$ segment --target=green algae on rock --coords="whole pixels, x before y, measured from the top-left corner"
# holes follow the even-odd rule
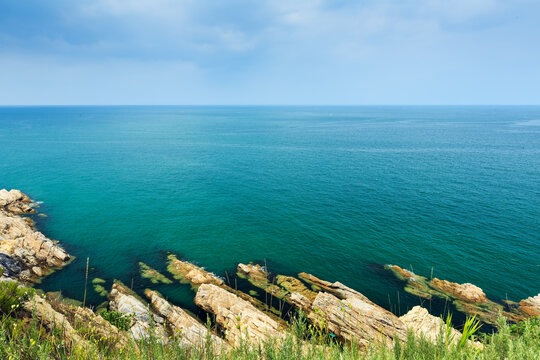
[[[302,281],[291,276],[277,275],[272,278],[272,275],[266,271],[264,267],[258,264],[238,264],[237,269],[238,276],[245,278],[253,285],[264,290],[268,293],[293,305],[299,305],[297,298],[307,299],[310,303],[316,298],[316,294],[317,293],[307,288]]]
[[[142,277],[148,279],[154,284],[162,283],[165,284],[172,284],[172,280],[171,280],[161,273],[142,262],[139,262],[140,272]]]
[[[103,279],[99,278],[94,278],[92,281],[93,288],[95,292],[101,296],[106,297],[108,294],[108,292],[103,285],[104,284],[107,282]]]
[[[451,301],[456,307],[458,311],[472,315],[477,315],[480,320],[489,324],[496,324],[498,319],[501,315],[513,322],[518,322],[523,320],[530,315],[514,307],[500,304],[488,299],[482,289],[470,283],[459,284],[436,278],[429,280],[425,277],[417,275],[410,271],[402,268],[396,265],[384,265],[385,269],[391,271],[397,278],[406,282],[404,290],[412,294],[424,298],[429,299],[433,296]]]
[[[168,257],[168,261],[167,270],[172,274],[175,279],[179,280],[183,283],[189,283],[195,288],[204,283],[211,283],[220,286],[224,284],[223,280],[218,277],[214,274],[207,271],[189,262],[179,260],[175,255],[171,254]]]

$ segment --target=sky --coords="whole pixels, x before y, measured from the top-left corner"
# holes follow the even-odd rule
[[[540,0],[277,0],[0,0],[0,105],[111,105],[115,104],[242,105],[353,105],[540,104]]]

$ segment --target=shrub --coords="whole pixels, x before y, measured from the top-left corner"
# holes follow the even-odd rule
[[[116,311],[109,311],[105,310],[100,313],[100,314],[103,318],[119,329],[125,331],[129,330],[129,329],[131,325],[132,317]]]
[[[20,286],[17,282],[13,281],[2,281],[0,284],[0,313],[5,314],[10,314],[17,310],[21,303],[30,298],[34,294],[35,290],[33,289]]]

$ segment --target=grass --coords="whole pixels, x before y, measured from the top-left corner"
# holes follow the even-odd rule
[[[283,340],[277,341],[271,339],[261,344],[255,345],[246,339],[233,349],[217,351],[211,346],[209,337],[198,346],[186,348],[179,339],[173,338],[165,345],[150,330],[150,337],[143,341],[131,341],[120,346],[111,339],[96,337],[93,331],[88,331],[94,324],[79,324],[75,329],[84,342],[72,344],[71,339],[66,339],[60,327],[51,331],[38,321],[36,317],[19,310],[20,303],[33,294],[33,289],[18,287],[15,282],[0,282],[0,360],[59,359],[135,359],[153,360],[192,359],[196,360],[219,359],[266,359],[303,360],[313,359],[342,360],[416,360],[477,359],[482,360],[501,359],[540,360],[540,319],[531,318],[516,325],[508,325],[504,318],[499,319],[497,325],[498,331],[491,334],[477,334],[480,324],[475,317],[469,317],[463,327],[463,336],[459,339],[451,339],[451,316],[447,317],[446,323],[441,330],[439,341],[435,343],[409,333],[406,341],[397,344],[392,348],[376,343],[371,343],[368,348],[360,347],[356,344],[341,344],[327,332],[310,324],[301,313],[292,319],[289,325],[289,335]],[[103,311],[101,315],[122,330],[127,330],[131,319],[119,313]],[[484,348],[472,345],[470,340],[480,340]]]
[[[3,314],[0,320],[0,359],[12,360],[19,359],[124,359],[243,359],[291,359],[366,360],[483,359],[540,359],[540,321],[536,319],[528,320],[516,326],[508,326],[504,320],[499,321],[499,331],[493,334],[481,335],[480,339],[484,345],[483,350],[467,344],[468,336],[464,336],[465,341],[449,345],[443,337],[435,344],[425,339],[416,337],[409,333],[407,341],[396,345],[393,349],[376,344],[363,351],[354,345],[341,346],[326,335],[316,330],[301,317],[291,322],[291,334],[278,344],[274,339],[256,346],[246,340],[228,352],[223,351],[219,354],[213,351],[208,342],[197,347],[187,348],[181,345],[178,340],[173,339],[167,344],[163,344],[152,336],[147,340],[139,342],[133,341],[122,348],[104,347],[99,340],[86,337],[87,343],[86,347],[68,346],[61,331],[48,331],[34,318],[18,318]],[[80,330],[80,335],[84,338],[84,333]]]

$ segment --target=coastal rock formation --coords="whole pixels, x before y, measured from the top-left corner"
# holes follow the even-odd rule
[[[488,299],[482,289],[470,283],[459,284],[435,278],[430,281],[425,277],[417,275],[396,265],[386,265],[385,268],[393,272],[398,279],[406,281],[405,290],[410,293],[421,297],[429,299],[433,296],[452,301],[458,310],[467,314],[473,315],[477,315],[480,320],[486,323],[492,324],[496,324],[498,317],[501,315],[513,322],[517,322],[522,320],[529,316],[526,312],[515,307],[509,307],[492,301]]]
[[[237,274],[241,277],[248,279],[251,284],[264,290],[270,294],[289,303],[305,310],[309,309],[312,302],[315,298],[317,293],[307,288],[300,280],[290,276],[280,275],[275,276],[272,281],[269,279],[270,275],[261,265],[255,264],[239,264],[237,268]]]
[[[13,189],[9,191],[5,189],[0,189],[0,208],[7,212],[14,214],[20,214],[33,213],[36,211],[27,204],[31,204],[31,199],[20,191]]]
[[[373,303],[362,294],[338,282],[332,283],[319,279],[309,274],[302,273],[298,276],[314,284],[329,292],[319,292],[312,304],[308,317],[312,322],[321,328],[328,329],[332,334],[349,342],[354,342],[363,347],[367,347],[370,342],[376,341],[390,346],[396,341],[402,341],[406,339],[406,328],[404,323],[392,313]]]
[[[440,318],[432,315],[426,309],[419,306],[415,306],[406,314],[400,317],[400,320],[406,325],[407,329],[412,331],[417,336],[421,336],[435,343],[439,340],[441,335],[443,335],[443,329],[445,325],[444,321]],[[460,340],[462,333],[452,327],[450,335],[452,344]]]
[[[6,270],[7,276],[16,278],[23,282],[31,282],[49,273],[51,269],[63,266],[69,261],[70,257],[57,243],[47,238],[33,227],[33,222],[28,218],[23,218],[17,215],[34,211],[26,204],[30,201],[28,197],[17,190],[0,190],[0,266]]]
[[[536,295],[538,296],[530,297],[519,302],[519,309],[524,313],[532,317],[536,316],[540,316],[540,294]]]
[[[430,314],[426,309],[419,306],[415,306],[406,314],[400,317],[400,318],[406,326],[408,330],[412,331],[417,337],[422,337],[436,344],[440,339],[445,343],[454,344],[458,343],[462,337],[462,333],[454,328],[451,328],[448,335],[448,339],[442,338],[447,336],[445,322],[440,317],[436,317]],[[468,340],[468,344],[480,349],[484,347],[480,342]]]
[[[467,302],[476,303],[484,303],[488,301],[485,294],[482,289],[474,285],[469,283],[459,284],[451,282],[444,280],[440,280],[437,278],[433,278],[430,282],[431,287],[439,291],[447,294],[451,294],[452,297],[463,300]]]
[[[105,341],[117,348],[120,348],[128,344],[129,340],[126,333],[121,331],[116,327],[99,315],[93,312],[91,309],[73,305],[71,305],[63,301],[57,301],[47,296],[47,300],[55,311],[63,315],[74,329],[84,329],[85,336],[90,336],[96,338],[103,339],[100,341]]]
[[[219,286],[224,284],[223,280],[218,277],[214,274],[207,271],[191,263],[186,261],[182,261],[176,258],[176,256],[171,254],[167,257],[169,262],[167,268],[169,272],[173,274],[174,278],[180,280],[185,283],[190,283],[196,287],[202,284],[214,284]]]
[[[204,310],[215,315],[216,323],[223,329],[226,339],[234,345],[239,345],[243,337],[247,337],[252,341],[260,343],[271,338],[280,338],[284,335],[280,329],[280,325],[275,320],[256,308],[251,303],[224,289],[213,284],[202,284],[198,289],[195,299],[195,303]]]
[[[150,337],[150,333],[152,330],[157,339],[162,339],[163,342],[167,341],[168,337],[163,327],[164,319],[152,313],[149,308],[128,289],[124,286],[115,282],[109,295],[109,306],[111,310],[119,312],[131,317],[132,321],[130,329],[131,336],[136,340],[138,340]]]
[[[45,328],[51,332],[60,330],[61,333],[68,346],[74,345],[84,347],[88,347],[89,345],[76,331],[64,315],[58,312],[43,298],[35,294],[31,299],[22,304],[23,309],[35,316]]]
[[[166,324],[169,328],[171,333],[178,338],[181,343],[186,346],[191,346],[200,347],[205,345],[206,341],[210,341],[215,351],[219,352],[228,346],[222,339],[208,331],[206,327],[182,309],[171,304],[160,296],[157,292],[147,289],[145,293],[150,302],[155,313],[162,317],[166,320]]]
[[[369,299],[359,292],[355,290],[350,288],[339,282],[330,283],[330,282],[320,279],[310,274],[309,274],[303,272],[298,274],[300,278],[308,283],[312,284],[315,289],[324,290],[332,294],[340,299],[345,299],[349,297],[357,297],[361,299],[366,302],[372,303]]]

